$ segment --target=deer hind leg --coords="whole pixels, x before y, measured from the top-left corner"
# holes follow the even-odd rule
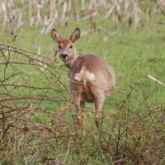
[[[80,98],[81,100],[79,92],[74,92],[72,93],[73,99],[73,103],[75,107],[76,111],[76,117],[74,119],[76,127],[78,126],[79,128],[81,124],[81,120],[80,105]]]
[[[95,114],[94,119],[95,117],[95,123],[98,129],[100,129],[101,124],[100,123],[100,118],[102,113],[103,107],[105,100],[105,94],[102,92],[98,94],[95,100]]]
[[[95,114],[94,119],[95,117],[95,123],[98,129],[100,129],[101,124],[100,123],[100,118],[102,113],[103,103],[96,103],[95,106],[96,107]]]
[[[86,126],[86,122],[85,107],[85,102],[83,101],[81,101],[81,92],[72,92],[72,93],[74,104],[76,111],[77,115],[76,113],[75,125],[76,125],[80,128],[84,130]]]
[[[86,116],[85,103],[84,101],[80,101],[80,105],[81,109],[80,108],[81,114],[81,118],[82,126],[82,130],[85,130],[86,126]]]

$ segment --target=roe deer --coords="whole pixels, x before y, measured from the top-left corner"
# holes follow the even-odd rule
[[[70,90],[76,110],[78,114],[77,117],[77,121],[79,125],[81,122],[82,129],[84,129],[86,124],[85,110],[85,106],[86,102],[93,102],[95,105],[95,121],[97,128],[100,128],[100,124],[99,120],[103,107],[104,102],[107,97],[113,90],[115,86],[115,80],[116,82],[115,74],[111,67],[110,66],[105,60],[98,56],[90,54],[87,54],[82,56],[78,56],[74,44],[80,37],[80,29],[76,28],[74,32],[71,35],[69,39],[63,39],[59,33],[54,29],[51,30],[51,35],[53,39],[57,42],[59,47],[60,57],[65,65],[69,68],[69,76]]]

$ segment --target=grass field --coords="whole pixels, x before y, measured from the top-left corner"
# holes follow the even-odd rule
[[[85,135],[80,131],[74,129],[74,119],[75,112],[71,102],[71,97],[69,91],[67,75],[68,71],[58,57],[54,59],[54,54],[58,47],[51,38],[50,33],[45,34],[41,34],[42,25],[34,26],[29,26],[27,13],[25,10],[24,23],[17,31],[15,36],[7,32],[6,28],[2,28],[1,22],[0,41],[0,117],[0,164],[5,165],[30,165],[34,164],[71,165],[103,165],[161,165],[165,164],[165,86],[149,78],[148,74],[165,84],[165,18],[163,12],[152,12],[156,5],[154,1],[138,1],[143,14],[141,21],[136,25],[133,24],[129,26],[127,19],[122,22],[115,21],[113,18],[104,19],[104,14],[103,9],[100,9],[94,19],[96,27],[91,29],[91,23],[89,19],[82,20],[76,22],[69,12],[68,14],[69,20],[67,24],[59,19],[53,26],[67,39],[77,26],[82,32],[81,38],[76,44],[77,50],[80,54],[93,53],[102,56],[113,68],[116,74],[117,80],[116,88],[112,96],[107,99],[102,117],[102,128],[99,132],[94,125],[94,106],[91,104],[87,105],[87,127]],[[150,19],[146,15],[148,7],[151,10]],[[77,12],[80,7],[78,2]]]

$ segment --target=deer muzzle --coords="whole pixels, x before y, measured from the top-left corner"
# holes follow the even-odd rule
[[[61,53],[60,58],[61,56],[62,60],[67,60],[68,58],[68,54],[64,52],[65,53]]]

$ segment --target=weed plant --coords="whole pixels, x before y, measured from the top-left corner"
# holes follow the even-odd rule
[[[103,164],[108,165],[161,165],[165,164],[165,103],[165,87],[147,77],[148,74],[152,76],[163,83],[165,83],[165,58],[164,54],[165,50],[165,36],[164,32],[165,26],[164,15],[160,13],[152,14],[147,22],[144,14],[141,24],[140,22],[137,27],[131,25],[130,27],[127,21],[122,23],[116,22],[111,19],[103,20],[102,9],[95,19],[96,28],[90,29],[91,24],[89,20],[83,20],[76,23],[72,18],[68,24],[59,21],[53,25],[67,38],[70,33],[78,26],[82,31],[82,36],[76,45],[79,54],[94,53],[99,55],[106,59],[112,66],[116,74],[117,80],[116,88],[111,97],[109,97],[104,106],[104,111],[102,117],[102,126],[101,130],[97,130],[95,126],[93,116],[95,106],[88,104],[87,109],[87,127],[84,135],[80,130],[76,130],[74,126],[74,119],[75,111],[72,103],[68,85],[68,70],[64,67],[59,58],[56,54],[57,46],[52,40],[49,34],[40,34],[42,26],[28,26],[28,23],[17,31],[17,39],[13,41],[13,35],[7,34],[5,30],[0,31],[0,102],[0,164],[5,165],[30,165],[34,164],[43,165],[56,164],[65,165],[99,165]],[[147,11],[147,6],[144,2],[140,1],[141,8],[143,12]],[[151,9],[154,10],[154,2],[147,1]]]

